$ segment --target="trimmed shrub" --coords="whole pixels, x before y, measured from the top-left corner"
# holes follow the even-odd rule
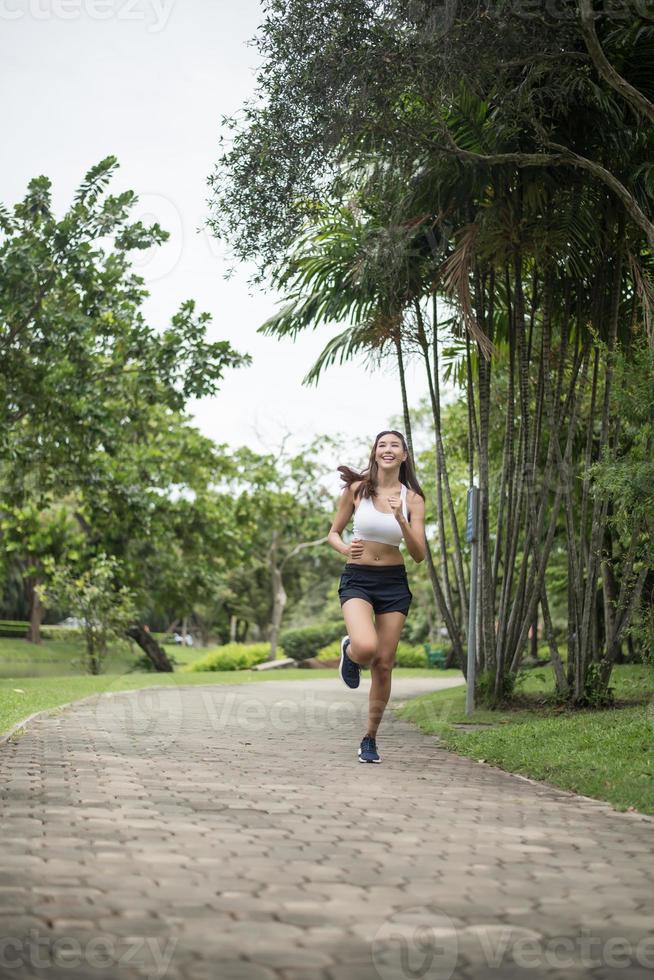
[[[0,620],[0,637],[15,638],[23,638],[27,635],[30,624],[26,621]],[[40,629],[41,638],[45,640],[66,637],[70,632],[67,633],[64,628],[54,625],[42,625]]]
[[[26,635],[29,628],[29,623],[25,621],[13,621],[5,620],[0,622],[0,637],[23,637]]]
[[[326,660],[340,660],[340,649],[341,641],[337,639],[320,649],[317,655],[318,659],[323,661]]]
[[[270,652],[270,644],[265,642],[252,644],[231,643],[213,648],[203,657],[182,668],[185,671],[193,672],[200,671],[216,671],[248,669],[267,660]]]
[[[40,631],[42,639],[47,640],[51,640],[55,639],[58,640],[65,639],[70,636],[71,630],[59,625],[45,625],[47,626],[42,626]]]
[[[414,646],[406,643],[401,642],[398,647],[395,664],[396,667],[411,668],[427,668],[427,656],[423,646],[419,645]]]
[[[422,668],[427,667],[427,658],[423,646],[415,646],[401,641],[398,646],[395,663],[395,666],[406,668]],[[340,641],[337,640],[323,647],[318,653],[318,659],[323,660],[340,659]]]
[[[283,632],[280,637],[280,641],[285,651],[286,656],[298,660],[303,660],[317,656],[319,651],[332,641],[342,638],[346,630],[343,623],[337,623],[331,624],[327,623],[299,629],[290,629]]]
[[[28,628],[29,625],[27,621],[4,620],[0,620],[0,635],[14,635],[21,632],[25,632]]]

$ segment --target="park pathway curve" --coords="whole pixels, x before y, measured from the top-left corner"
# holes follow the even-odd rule
[[[610,807],[454,755],[388,710],[380,735],[381,765],[359,765],[355,752],[364,727],[368,680],[351,693],[335,679],[273,680],[242,685],[172,687],[97,696],[35,719],[0,747],[2,857],[0,863],[0,977],[15,980],[135,980],[138,976],[183,980],[509,980],[546,977],[645,980],[654,970],[652,818],[612,811]],[[438,687],[438,680],[395,678],[393,698],[402,699]]]

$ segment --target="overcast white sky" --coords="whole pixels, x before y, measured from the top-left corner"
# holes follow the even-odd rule
[[[191,406],[199,428],[216,440],[262,448],[260,436],[274,447],[282,431],[290,430],[297,445],[320,433],[348,433],[368,440],[401,411],[398,384],[392,368],[370,373],[357,363],[328,371],[318,388],[303,388],[301,378],[336,327],[293,343],[260,337],[255,330],[274,311],[277,296],[251,291],[247,284],[250,269],[242,268],[228,281],[224,277],[231,262],[207,231],[200,231],[207,213],[207,178],[218,155],[220,118],[237,110],[253,89],[257,53],[248,43],[260,20],[259,4],[254,0],[0,0],[0,61],[3,80],[0,201],[11,206],[23,196],[29,178],[43,173],[52,179],[56,210],[63,211],[87,169],[111,153],[121,162],[112,190],[133,189],[141,199],[133,217],[159,221],[171,234],[171,240],[154,254],[144,256],[139,269],[151,293],[146,312],[152,325],[165,325],[182,300],[192,298],[213,316],[211,338],[229,339],[236,348],[253,354],[253,367],[229,374],[218,397]],[[420,374],[409,367],[410,401],[415,404],[427,389]]]

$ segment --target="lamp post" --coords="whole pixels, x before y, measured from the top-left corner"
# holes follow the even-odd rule
[[[465,537],[467,542],[471,544],[471,562],[469,604],[468,641],[465,715],[470,716],[474,711],[474,697],[476,662],[477,587],[478,533],[479,488],[473,485],[468,489],[467,502],[467,520]]]

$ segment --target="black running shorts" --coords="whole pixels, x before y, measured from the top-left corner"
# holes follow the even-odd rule
[[[400,612],[407,616],[413,596],[408,585],[406,569],[404,565],[375,566],[347,563],[342,573],[338,590],[341,606],[349,598],[362,598],[371,604],[375,613]]]

